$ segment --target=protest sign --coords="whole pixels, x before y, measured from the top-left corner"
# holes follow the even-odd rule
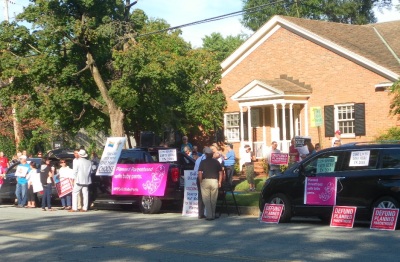
[[[333,208],[330,226],[333,227],[338,227],[353,228],[355,217],[357,207],[341,206],[334,206]]]
[[[307,177],[305,181],[305,189],[304,204],[309,205],[315,205],[332,206],[336,205],[336,200],[337,182],[336,177]]]
[[[396,228],[397,221],[399,212],[399,209],[383,208],[374,208],[370,226],[370,229],[383,230],[389,230],[394,231]]]
[[[288,164],[289,154],[287,153],[271,153],[271,164],[274,165],[286,165]]]
[[[349,166],[369,166],[370,152],[369,150],[367,151],[353,151],[351,152],[351,156],[349,164]]]
[[[161,150],[161,148],[158,152],[159,163],[160,162],[172,162],[177,161],[177,150],[175,149],[169,149]]]
[[[25,177],[27,175],[29,167],[24,166],[20,165],[18,165],[15,173],[15,176],[20,177]]]
[[[192,170],[185,170],[184,173],[184,196],[183,205],[182,216],[195,217],[199,216],[198,215],[198,189],[196,181],[197,181],[197,172]]]
[[[164,164],[155,163],[151,164],[118,164],[116,167],[115,172],[112,178],[112,195],[134,195],[143,196],[141,195],[150,196],[164,196],[169,167],[169,164]]]
[[[303,147],[305,142],[305,138],[301,137],[295,137],[295,148],[299,148]]]
[[[97,169],[96,174],[98,176],[111,176],[113,175],[120,155],[123,147],[124,147],[126,139],[125,137],[109,137],[111,138],[107,138],[107,139],[104,150]]]
[[[329,158],[318,158],[317,161],[317,174],[333,172],[335,169],[336,162],[336,158],[332,157],[327,157]]]
[[[73,188],[73,184],[71,179],[67,178],[61,178],[57,184],[56,182],[56,187],[59,197],[62,197],[72,192]]]
[[[261,219],[260,221],[262,222],[269,223],[279,223],[280,218],[282,214],[284,206],[283,204],[270,204],[266,203],[264,207]]]

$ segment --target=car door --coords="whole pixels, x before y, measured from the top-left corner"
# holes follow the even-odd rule
[[[328,151],[318,154],[302,163],[299,168],[299,173],[298,178],[292,192],[293,203],[295,210],[298,214],[305,215],[325,215],[330,213],[332,209],[332,206],[320,205],[306,205],[304,200],[305,198],[305,181],[307,177],[313,178],[314,177],[335,177],[340,176],[344,159],[344,151],[338,150],[333,151]]]

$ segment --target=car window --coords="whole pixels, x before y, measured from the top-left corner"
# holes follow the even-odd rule
[[[365,170],[376,169],[377,167],[379,154],[379,150],[378,149],[374,149],[372,150],[354,150],[346,152],[345,157],[344,165],[343,166],[343,170],[347,171],[358,170]]]
[[[127,151],[122,151],[121,154],[120,158],[118,162],[120,164],[137,164],[150,163],[154,162],[151,156],[144,151],[140,151],[126,150]]]
[[[391,168],[400,168],[400,149],[387,149],[382,151],[382,168],[386,169]]]
[[[306,176],[314,176],[321,173],[328,173],[341,171],[341,167],[343,160],[343,151],[335,151],[331,152],[327,152],[317,156],[311,159],[304,164],[304,172]]]

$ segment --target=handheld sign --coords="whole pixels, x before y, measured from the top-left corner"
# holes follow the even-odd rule
[[[124,137],[109,137],[106,142],[105,147],[96,172],[96,176],[111,176],[114,174],[117,163],[121,153],[122,149],[125,144],[126,138]]]
[[[304,138],[300,137],[295,137],[295,148],[300,148],[304,146],[305,140]]]
[[[267,204],[269,203],[265,204],[261,219],[260,221],[266,223],[279,223],[280,218],[282,214],[284,206],[283,204]]]
[[[355,217],[357,207],[341,206],[334,206],[333,208],[330,226],[333,227],[338,227],[353,228]]]
[[[271,153],[271,161],[270,161],[272,165],[286,165],[288,164],[289,154],[287,153]]]
[[[399,209],[381,208],[374,208],[374,209],[371,221],[370,229],[383,230],[389,230],[394,231],[396,228],[397,220],[399,212]]]
[[[193,170],[185,170],[184,173],[184,199],[183,203],[182,216],[195,217],[199,215],[198,212],[198,189],[196,181],[197,181],[197,172]]]

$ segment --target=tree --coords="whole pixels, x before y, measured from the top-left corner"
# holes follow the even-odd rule
[[[203,43],[203,47],[204,49],[213,53],[218,61],[221,62],[225,59],[239,47],[246,40],[248,36],[243,34],[240,34],[236,36],[228,36],[225,38],[219,33],[213,33],[209,36],[202,37]]]
[[[242,23],[245,27],[255,31],[259,28],[274,15],[281,15],[305,18],[352,24],[361,24],[376,23],[376,18],[372,10],[374,7],[383,8],[387,8],[391,7],[391,0],[304,0],[306,1],[290,0],[275,1],[265,0],[243,0],[243,10],[250,9],[244,13]],[[255,8],[259,6],[261,8]]]

